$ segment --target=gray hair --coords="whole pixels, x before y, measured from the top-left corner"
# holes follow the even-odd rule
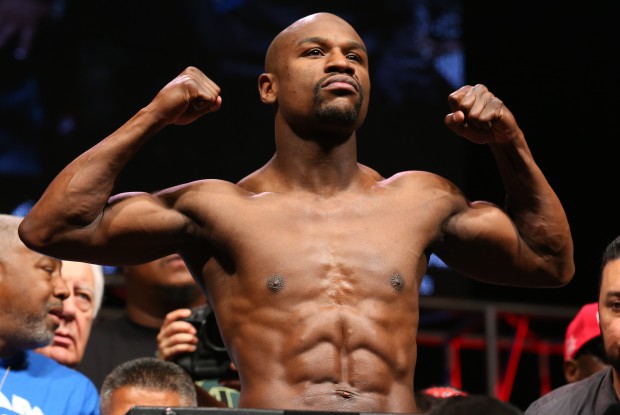
[[[22,218],[18,216],[6,214],[0,214],[0,261],[6,259],[7,252],[12,252],[15,247],[23,244],[18,236],[18,228]]]
[[[90,264],[93,272],[94,282],[94,311],[93,318],[96,317],[102,305],[104,290],[104,286],[105,284],[104,279],[103,266],[96,264]]]

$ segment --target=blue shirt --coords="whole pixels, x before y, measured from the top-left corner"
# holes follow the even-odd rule
[[[99,415],[99,394],[93,383],[85,376],[79,372],[63,365],[50,358],[29,350],[7,359],[0,359],[0,382],[3,381],[0,391],[0,415]]]

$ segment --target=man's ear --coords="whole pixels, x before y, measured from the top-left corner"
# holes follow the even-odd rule
[[[259,90],[260,98],[263,103],[270,105],[276,103],[276,95],[277,89],[273,74],[269,73],[264,73],[259,76],[258,81],[258,86]]]
[[[564,361],[563,367],[564,369],[564,376],[567,382],[571,383],[577,380],[579,369],[576,361],[572,359],[570,360]]]

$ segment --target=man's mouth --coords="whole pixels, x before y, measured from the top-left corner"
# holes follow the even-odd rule
[[[56,332],[54,335],[52,344],[66,348],[68,348],[74,343],[75,343],[73,339],[70,335]]]
[[[52,318],[54,322],[56,325],[60,325],[62,318],[63,313],[63,309],[62,305],[58,305],[54,306],[51,306],[48,311],[48,313]]]
[[[359,86],[355,79],[349,76],[343,75],[335,75],[328,78],[321,84],[321,88],[326,90],[341,91],[358,92]]]

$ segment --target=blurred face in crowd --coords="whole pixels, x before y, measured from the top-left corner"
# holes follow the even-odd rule
[[[620,371],[620,259],[616,259],[608,262],[602,270],[599,303],[599,310],[601,330],[603,337],[605,349],[607,355],[610,363],[617,371]]]
[[[175,253],[144,264],[126,266],[123,271],[127,288],[133,292],[134,297],[133,301],[156,302],[159,307],[169,311],[175,308],[189,307],[206,302],[204,293],[193,277],[182,258]]]
[[[575,358],[564,362],[564,373],[566,381],[570,383],[583,379],[608,367],[606,360],[602,342],[603,342],[602,337],[598,337],[593,339],[584,346],[586,350],[578,352]]]
[[[173,254],[147,263],[136,265],[126,266],[123,273],[128,277],[134,280],[139,280],[146,285],[165,286],[180,286],[195,285],[194,280],[185,263],[179,255]]]
[[[0,260],[0,303],[2,307],[2,319],[0,319],[0,356],[9,357],[19,350],[32,349],[49,344],[53,337],[55,330],[59,327],[63,310],[63,301],[69,294],[67,287],[61,277],[61,261],[43,255],[28,249],[21,241],[17,241],[1,253]]]
[[[70,291],[70,296],[65,300],[63,312],[61,316],[60,325],[56,330],[51,344],[37,351],[69,367],[75,367],[80,363],[88,340],[95,315],[95,297],[95,272],[91,264],[68,261],[63,261],[62,270],[62,277]]]

